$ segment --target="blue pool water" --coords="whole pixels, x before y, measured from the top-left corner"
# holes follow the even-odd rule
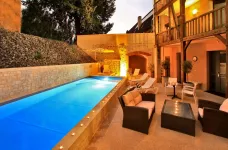
[[[53,89],[30,96],[8,104],[0,106],[0,150],[49,150],[55,146],[65,135],[99,103],[101,99],[102,99],[117,85],[121,78],[94,77],[90,77],[61,86]]]

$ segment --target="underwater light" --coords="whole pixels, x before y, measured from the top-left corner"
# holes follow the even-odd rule
[[[106,86],[99,83],[100,84],[96,84],[91,87],[95,88],[105,88]]]
[[[106,77],[102,80],[107,81],[110,79],[107,77]]]

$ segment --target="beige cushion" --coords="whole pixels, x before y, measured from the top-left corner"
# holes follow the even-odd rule
[[[227,99],[221,104],[223,105],[221,105],[219,110],[221,111],[228,112],[228,99]]]
[[[150,101],[143,101],[136,105],[138,107],[147,108],[148,110],[148,117],[149,119],[151,115],[155,105],[155,103]]]
[[[145,108],[150,109],[154,109],[155,103],[150,101],[143,101],[138,104],[136,106]]]
[[[202,108],[198,108],[198,111],[201,118],[203,118],[203,113],[204,109]]]
[[[135,90],[131,91],[132,96],[133,94],[134,101],[136,105],[140,103],[142,101],[142,97],[140,93],[137,89],[133,89]]]
[[[131,93],[131,92],[126,93],[128,94],[123,95],[123,100],[126,106],[135,106],[135,104],[133,96]]]
[[[148,118],[149,120],[152,113],[153,109],[148,109]]]

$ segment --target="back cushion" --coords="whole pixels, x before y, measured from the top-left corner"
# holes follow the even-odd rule
[[[123,95],[123,100],[126,106],[135,106],[135,104],[133,96],[131,93],[131,92],[126,93],[128,94]]]
[[[135,89],[132,91],[130,92],[132,93],[135,104],[136,105],[142,101],[142,97],[140,93],[137,89]]]
[[[219,110],[226,112],[228,112],[228,99],[227,99],[221,104],[223,105],[221,105]]]

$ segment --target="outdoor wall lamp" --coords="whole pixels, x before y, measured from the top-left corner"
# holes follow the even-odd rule
[[[199,12],[198,11],[197,9],[193,9],[192,14],[195,15]]]

